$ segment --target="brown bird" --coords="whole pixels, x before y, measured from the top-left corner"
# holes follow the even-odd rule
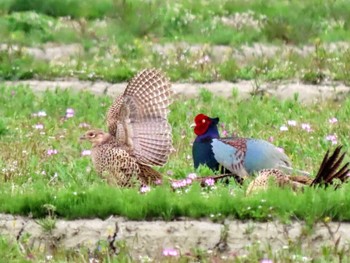
[[[279,186],[289,186],[296,190],[301,188],[307,185],[312,186],[323,185],[327,186],[335,183],[334,179],[338,179],[342,183],[349,179],[348,172],[349,174],[349,162],[340,168],[340,167],[346,153],[340,154],[342,146],[339,146],[334,150],[333,155],[329,156],[329,149],[324,157],[317,174],[314,179],[304,175],[299,175],[291,176],[287,175],[278,169],[266,169],[259,171],[258,175],[249,185],[245,194],[249,194],[258,190],[266,190],[270,184],[271,181],[273,181]]]
[[[97,173],[106,178],[110,184],[121,186],[130,186],[137,182],[144,184],[148,184],[156,181],[162,178],[161,174],[150,167],[154,165],[161,166],[167,162],[169,154],[173,151],[171,127],[167,120],[167,116],[169,112],[168,108],[172,101],[172,94],[171,85],[168,79],[159,71],[155,69],[145,69],[132,78],[128,84],[123,94],[116,98],[107,113],[107,119],[108,133],[98,130],[89,130],[80,138],[92,142],[92,149],[91,154],[93,163]]]

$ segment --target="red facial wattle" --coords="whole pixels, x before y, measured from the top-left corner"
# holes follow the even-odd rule
[[[195,118],[195,126],[194,131],[196,135],[203,135],[208,129],[211,123],[211,119],[207,116],[203,114],[198,114]]]

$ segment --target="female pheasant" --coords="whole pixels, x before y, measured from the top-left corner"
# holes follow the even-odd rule
[[[349,162],[340,168],[342,162],[346,153],[340,154],[342,146],[338,146],[330,157],[329,154],[329,149],[323,159],[318,172],[315,178],[313,179],[307,176],[300,175],[294,176],[289,176],[284,173],[278,169],[266,169],[259,171],[258,175],[249,185],[245,194],[249,194],[259,190],[263,190],[267,189],[270,184],[271,179],[279,186],[289,186],[296,190],[308,185],[311,186],[321,185],[323,184],[326,186],[333,184],[335,179],[339,179],[339,183],[342,183],[349,179],[348,172],[349,174]]]
[[[123,94],[117,97],[110,108],[107,113],[107,119],[108,133],[100,130],[89,130],[80,138],[92,142],[92,151],[91,155],[94,166],[98,174],[105,176],[110,184],[121,186],[131,186],[135,182],[141,182],[141,184],[149,184],[162,178],[161,174],[150,167],[156,165],[160,166],[165,164],[172,149],[172,140],[171,127],[167,120],[168,108],[172,101],[171,97],[173,93],[171,89],[171,85],[168,79],[159,71],[155,69],[145,69],[137,74],[128,84]]]
[[[197,136],[193,144],[192,152],[193,156],[194,166],[196,168],[200,165],[206,165],[214,171],[218,171],[220,166],[223,167],[239,177],[244,178],[252,173],[263,169],[274,168],[282,168],[290,170],[291,163],[288,157],[275,146],[269,142],[259,139],[233,137],[229,138],[220,138],[217,126],[220,118],[211,118],[203,114],[200,114],[195,117],[195,124],[194,131]]]

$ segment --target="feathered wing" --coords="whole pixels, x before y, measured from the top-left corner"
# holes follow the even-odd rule
[[[223,138],[219,139],[214,139],[212,143],[212,147],[215,159],[222,165],[231,172],[240,176],[240,177],[244,177],[257,171],[264,169],[278,168],[282,165],[287,167],[291,165],[289,158],[283,153],[278,150],[277,147],[263,140],[242,138]]]
[[[128,84],[123,94],[115,99],[107,114],[107,122],[109,133],[116,137],[116,140],[119,145],[127,145],[132,151],[134,156],[142,163],[150,165],[161,165],[165,164],[172,149],[172,140],[171,127],[167,120],[167,116],[169,112],[168,108],[172,101],[172,93],[170,81],[159,71],[155,69],[145,69],[132,78]]]
[[[212,144],[212,148],[214,156],[218,163],[234,174],[238,175],[239,177],[244,178],[248,176],[248,174],[244,166],[244,160],[246,156],[246,146],[245,139],[241,138],[234,139],[228,138],[224,138],[220,139],[213,139]]]

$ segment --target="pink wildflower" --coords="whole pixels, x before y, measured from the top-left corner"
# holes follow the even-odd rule
[[[329,134],[331,135],[327,135],[326,138],[327,141],[331,141],[332,145],[338,144],[337,143],[337,135],[335,134]]]
[[[86,156],[91,155],[91,150],[83,150],[81,153],[82,156]]]
[[[274,143],[274,137],[272,136],[271,135],[268,139],[268,141],[272,143],[273,141]]]
[[[269,259],[262,259],[261,258],[260,263],[273,263],[273,260]]]
[[[278,151],[282,152],[283,153],[284,153],[284,149],[280,147],[277,147]]]
[[[47,115],[45,111],[39,111],[37,114],[38,117],[46,117]]]
[[[47,152],[47,153],[49,156],[57,154],[59,152],[55,149],[49,149]]]
[[[311,132],[312,131],[311,127],[309,123],[302,123],[301,126],[302,129],[308,132]]]
[[[165,249],[164,249],[162,254],[164,255],[162,256],[169,256],[174,257],[178,256],[178,251],[175,249],[171,248],[167,248]]]
[[[288,120],[287,123],[289,126],[296,126],[297,122],[294,120]]]
[[[70,118],[74,117],[74,109],[70,108],[69,107],[66,111],[66,118]]]
[[[192,173],[188,174],[187,178],[194,180],[197,176],[196,173]]]
[[[162,184],[162,180],[161,179],[157,179],[155,182],[156,185],[161,185]]]
[[[328,120],[330,124],[334,124],[338,122],[337,118],[333,117]]]
[[[40,111],[37,113],[33,113],[32,116],[35,117],[43,117],[47,116],[46,112],[44,111]]]
[[[286,125],[282,125],[280,128],[280,131],[288,131],[288,127]]]
[[[81,128],[88,128],[91,126],[89,124],[85,123],[80,123],[79,126]]]
[[[42,124],[37,124],[33,126],[34,128],[40,130],[44,128],[44,125]]]
[[[151,189],[149,186],[143,186],[140,188],[140,192],[143,193],[149,192]]]
[[[205,179],[205,184],[208,186],[212,186],[216,183],[215,182],[213,178],[209,178]]]

